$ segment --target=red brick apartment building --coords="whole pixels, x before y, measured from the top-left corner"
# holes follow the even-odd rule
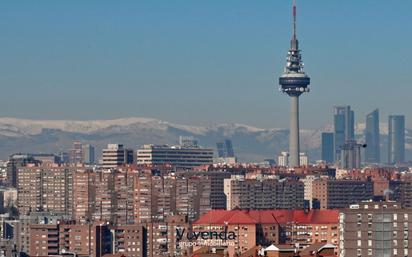
[[[294,245],[298,243],[301,248],[317,243],[324,243],[337,244],[338,240],[339,210],[313,210],[305,212],[304,210],[233,210],[229,211],[221,210],[212,210],[204,215],[193,224],[193,232],[210,232],[210,236],[222,233],[225,235],[232,233],[232,237],[222,237],[226,245],[214,247],[213,245],[209,248],[222,248],[231,256],[241,255],[258,245],[283,244]],[[203,244],[206,242],[213,242],[213,239],[208,238],[197,240]],[[202,246],[195,246],[194,251],[199,250]]]

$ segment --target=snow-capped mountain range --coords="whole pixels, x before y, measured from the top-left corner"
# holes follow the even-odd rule
[[[214,125],[203,127],[177,124],[151,118],[132,117],[128,118],[108,120],[90,120],[86,121],[64,120],[35,120],[11,118],[0,118],[0,159],[6,159],[10,154],[18,152],[42,152],[47,153],[65,151],[71,148],[73,140],[80,140],[95,145],[97,156],[107,143],[122,143],[128,147],[136,149],[143,144],[177,144],[180,135],[193,136],[198,139],[201,145],[209,147],[215,147],[216,142],[227,138],[232,140],[237,155],[244,161],[260,161],[266,158],[276,158],[280,151],[287,150],[288,146],[288,129],[279,128],[265,129],[242,124],[231,123]],[[321,128],[310,130],[301,130],[301,150],[308,153],[311,160],[320,159],[320,144],[321,132],[332,131],[332,125],[327,125]],[[412,136],[412,131],[407,130],[407,148],[412,149]],[[364,124],[357,124],[356,131],[361,141]],[[387,124],[381,123],[381,134],[387,134]],[[385,144],[385,137],[383,136],[382,144]]]

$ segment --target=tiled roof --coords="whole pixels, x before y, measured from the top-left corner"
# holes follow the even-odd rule
[[[194,224],[218,224],[222,225],[227,224],[276,224],[278,223],[283,224],[287,223],[316,224],[337,224],[338,222],[339,210],[311,210],[307,212],[303,210],[211,210],[198,219]]]

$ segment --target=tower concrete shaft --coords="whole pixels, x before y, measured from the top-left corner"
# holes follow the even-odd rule
[[[310,83],[310,79],[303,70],[303,64],[299,47],[299,44],[296,33],[296,5],[294,0],[293,7],[293,33],[290,48],[287,57],[287,63],[284,71],[279,79],[280,86],[279,90],[291,97],[290,135],[289,144],[289,167],[296,167],[300,166],[300,156],[299,133],[299,96],[304,93],[310,91],[308,86]]]
[[[291,96],[291,100],[290,123],[290,128],[289,149],[289,166],[292,167],[296,167],[300,166],[300,149],[299,128],[299,97],[297,96]]]

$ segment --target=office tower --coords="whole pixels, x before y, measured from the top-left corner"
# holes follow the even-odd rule
[[[380,161],[380,143],[379,120],[379,111],[380,110],[376,109],[374,111],[370,113],[366,116],[365,139],[366,143],[365,156],[365,161],[368,163],[379,163]]]
[[[72,186],[73,170],[65,167],[50,167],[36,166],[34,167],[23,167],[18,170],[18,176],[17,191],[18,189],[17,199],[19,212],[22,214],[39,211],[59,212],[61,213],[72,214],[72,196],[73,188]]]
[[[334,106],[334,133],[335,137],[334,140],[335,160],[340,158],[340,148],[344,145],[346,141],[354,140],[354,113],[349,106]]]
[[[125,160],[125,164],[129,165],[134,164],[135,156],[135,151],[132,149],[128,148],[124,150],[125,155],[124,160]]]
[[[103,152],[102,156],[103,162],[102,164],[103,168],[115,168],[121,166],[125,164],[125,149],[122,144],[108,144],[107,148],[102,150],[104,151]]]
[[[235,157],[233,147],[231,140],[227,139],[226,140],[217,142],[216,144],[218,157],[220,158]]]
[[[361,163],[361,148],[365,145],[359,144],[354,140],[348,140],[350,141],[346,141],[344,145],[340,147],[340,155],[341,153],[340,162],[340,168],[343,169],[360,169]]]
[[[278,166],[283,167],[287,167],[289,164],[289,152],[282,151],[278,157]]]
[[[390,115],[388,125],[388,163],[390,164],[401,163],[405,161],[405,116],[401,115]]]
[[[339,257],[356,256],[406,256],[411,256],[412,248],[412,243],[409,235],[412,228],[412,213],[411,209],[402,209],[399,204],[394,202],[362,202],[341,211],[339,220],[340,222],[339,226],[340,233],[339,248],[340,250]]]
[[[92,145],[88,144],[82,146],[83,154],[83,162],[86,164],[95,164],[95,149]]]
[[[321,145],[322,143],[321,152],[321,159],[327,163],[329,163],[330,164],[334,162],[334,133],[327,132],[323,132],[321,136]]]
[[[198,147],[198,141],[192,136],[179,136],[179,145],[182,147],[189,148]]]
[[[236,208],[245,209],[303,209],[304,195],[304,184],[299,181],[287,179],[279,180],[273,178],[253,179],[248,179],[241,175],[233,175],[232,177],[224,180],[224,191],[227,201],[226,207],[228,211]]]
[[[287,57],[287,63],[283,73],[279,79],[280,91],[287,94],[291,99],[290,135],[289,142],[289,151],[290,155],[289,166],[294,167],[300,166],[299,153],[300,153],[299,136],[299,96],[305,92],[309,92],[308,86],[310,83],[310,79],[303,70],[303,65],[296,35],[296,6],[294,2],[293,7],[293,35],[291,41],[291,45]]]
[[[184,147],[178,146],[158,145],[144,145],[139,149],[137,151],[137,164],[158,165],[169,164],[175,167],[180,168],[192,168],[197,166],[206,165],[211,165],[213,162],[213,149],[208,148],[196,147]]]
[[[70,162],[75,164],[78,163],[83,163],[83,146],[81,142],[79,141],[74,141],[73,143],[73,147],[69,152],[69,154]]]
[[[308,166],[309,164],[309,158],[307,154],[303,152],[302,151],[299,155],[300,161],[300,165],[303,166]]]
[[[65,164],[70,162],[70,154],[66,152],[61,151],[61,152],[58,153],[59,161],[60,163]]]
[[[343,180],[322,178],[312,181],[312,200],[316,199],[320,204],[320,209],[326,209],[347,208],[351,204],[355,204],[359,202],[368,200],[373,199],[374,194],[372,181],[352,180],[347,179]]]

